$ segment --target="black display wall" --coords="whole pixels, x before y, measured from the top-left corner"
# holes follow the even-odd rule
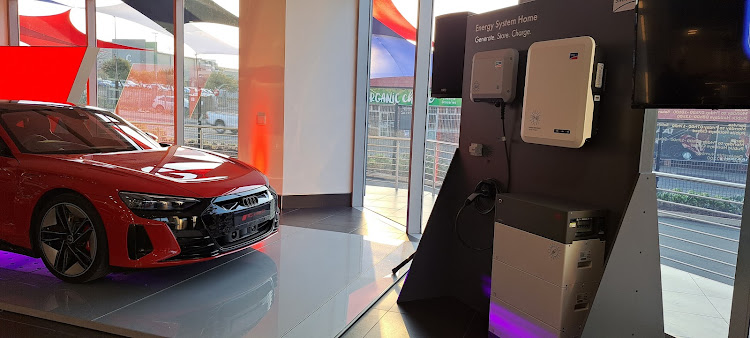
[[[488,313],[492,250],[477,252],[462,246],[454,234],[453,223],[457,212],[479,181],[489,178],[496,179],[512,193],[531,194],[609,210],[606,232],[608,253],[615,240],[638,176],[644,111],[631,109],[635,10],[614,12],[613,2],[598,0],[537,0],[525,4],[470,17],[467,30],[460,143],[428,223],[398,302],[446,296],[456,298],[482,313]],[[606,86],[599,112],[598,134],[579,150],[523,143],[520,137],[520,118],[523,96],[527,50],[533,42],[588,35],[593,37],[604,54],[607,69]],[[515,47],[520,52],[519,85],[516,100],[507,106],[506,120],[511,158],[511,179],[509,183],[503,146],[499,108],[487,103],[473,103],[469,98],[472,58],[475,52]],[[493,238],[493,213],[481,216],[470,207],[461,214],[459,226],[464,238],[476,247],[489,247]],[[476,158],[468,153],[470,143],[484,144],[485,156]]]

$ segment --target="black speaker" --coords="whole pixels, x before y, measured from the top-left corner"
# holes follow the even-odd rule
[[[470,12],[458,12],[439,16],[435,18],[435,36],[433,58],[432,79],[431,96],[437,98],[462,98],[462,91],[467,22],[469,16],[475,14]]]

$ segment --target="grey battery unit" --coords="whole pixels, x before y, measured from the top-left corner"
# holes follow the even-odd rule
[[[599,239],[577,240],[570,244],[564,244],[499,223],[495,223],[490,305],[490,319],[489,332],[498,337],[541,337],[574,338],[580,337],[589,314],[604,268],[604,254],[605,242]]]
[[[580,206],[570,203],[557,201],[553,199],[536,196],[505,193],[507,194],[499,194],[496,206],[496,222],[504,224],[560,243],[569,244],[577,240],[603,238],[603,231],[605,224],[607,212],[604,210]]]
[[[504,337],[545,337],[576,338],[581,336],[604,270],[605,244],[602,231],[606,215],[604,211],[533,196],[513,194],[500,194],[498,198],[494,231],[489,330],[491,336]]]

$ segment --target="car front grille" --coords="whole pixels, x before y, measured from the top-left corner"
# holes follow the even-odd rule
[[[216,205],[226,210],[231,211],[239,210],[254,207],[266,203],[271,199],[268,191],[263,191],[257,193],[251,194],[244,196],[222,200],[215,202],[215,206]]]
[[[277,197],[263,186],[263,191],[257,191],[237,196],[227,196],[214,198],[208,207],[203,211],[193,229],[183,230],[172,230],[182,251],[179,255],[172,257],[167,261],[174,261],[212,257],[248,246],[258,242],[273,234],[278,228],[278,218]],[[244,221],[237,224],[238,219]]]

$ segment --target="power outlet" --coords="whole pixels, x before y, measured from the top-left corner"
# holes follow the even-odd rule
[[[481,144],[475,143],[471,143],[469,149],[470,156],[481,157],[484,155],[484,146]]]

